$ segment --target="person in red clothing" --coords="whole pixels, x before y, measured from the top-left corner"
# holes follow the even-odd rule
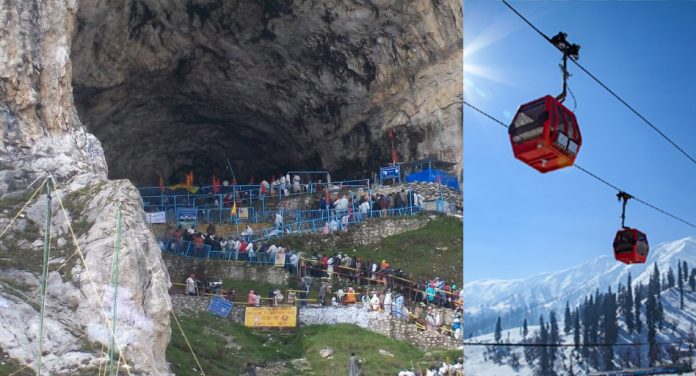
[[[443,288],[444,293],[443,300],[443,305],[448,308],[452,307],[451,306],[450,302],[452,301],[451,296],[452,289],[449,283],[446,283]]]
[[[203,248],[204,242],[204,238],[202,234],[202,233],[199,232],[194,236],[193,241],[194,244],[196,249],[199,250]]]
[[[389,199],[383,194],[381,194],[379,200],[379,207],[381,211],[381,215],[384,216],[388,215],[387,214],[387,210],[389,206]]]
[[[246,242],[243,238],[241,241],[239,252],[240,253],[246,253],[246,249],[248,244]]]
[[[257,297],[255,294],[254,290],[250,290],[248,294],[248,298],[247,302],[248,306],[256,306],[257,304]]]

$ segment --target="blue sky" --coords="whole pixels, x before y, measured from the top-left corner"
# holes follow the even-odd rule
[[[464,105],[464,280],[523,278],[540,272],[560,270],[603,255],[612,255],[612,239],[620,224],[620,205],[613,190],[572,167],[542,175],[514,158],[506,130]],[[693,47],[696,34],[696,2],[518,2],[511,4],[550,37],[563,30],[570,41],[581,45],[580,63],[604,82],[691,154],[696,157],[696,51]],[[573,75],[569,83],[577,101],[576,112],[584,143],[575,162],[640,198],[696,224],[696,165],[683,156],[571,62],[568,69]],[[555,96],[561,92],[560,53],[500,2],[468,0],[464,2],[464,99],[508,124],[519,105],[548,94]],[[696,234],[696,230],[636,202],[629,202],[626,225],[645,231],[651,245]],[[565,103],[573,111],[574,99],[569,96]]]

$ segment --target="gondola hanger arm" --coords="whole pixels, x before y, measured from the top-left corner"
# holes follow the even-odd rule
[[[567,33],[559,32],[558,34],[550,39],[550,42],[560,50],[563,54],[563,56],[561,68],[563,80],[563,92],[555,98],[561,103],[564,101],[567,93],[567,81],[571,74],[567,70],[567,64],[568,56],[575,60],[579,60],[579,55],[580,45],[569,43],[567,40]]]
[[[623,229],[628,228],[624,225],[625,219],[625,212],[627,203],[629,199],[633,198],[634,197],[629,194],[625,192],[621,191],[617,193],[617,198],[619,201],[623,201],[622,204],[621,225]]]

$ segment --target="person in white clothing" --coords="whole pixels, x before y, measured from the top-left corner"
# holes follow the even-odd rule
[[[299,262],[300,256],[296,253],[292,253],[289,258],[290,268],[291,273],[299,273],[298,266],[299,266]]]
[[[373,295],[370,301],[372,308],[373,311],[379,311],[380,309],[380,300],[376,293],[373,293]]]
[[[275,262],[276,252],[277,254],[278,248],[274,245],[276,244],[272,244],[268,249],[267,251],[269,255],[269,259],[273,262]]]
[[[404,297],[400,294],[399,293],[396,299],[393,308],[393,314],[399,319],[404,319],[405,317],[404,312],[403,314],[404,302]]]
[[[283,217],[281,212],[279,211],[278,211],[275,216],[275,225],[277,229],[282,230],[283,222]]]
[[[432,307],[430,307],[427,314],[425,321],[426,321],[426,326],[428,331],[436,331],[437,328],[436,323],[436,318],[433,310]]]
[[[424,196],[422,194],[418,193],[417,196],[417,206],[420,208],[422,208],[422,206],[424,203]]]
[[[344,197],[337,199],[334,203],[335,212],[338,218],[342,217],[347,211],[349,204],[349,203],[348,199],[346,195],[342,195]]]
[[[192,273],[187,279],[186,282],[186,291],[188,295],[190,295],[194,296],[198,295],[198,290],[197,285],[195,279],[195,274]]]
[[[366,215],[370,210],[371,209],[369,201],[365,201],[359,205],[359,212],[364,215]]]
[[[343,232],[347,232],[348,231],[349,221],[349,215],[344,215],[341,219],[341,228]]]
[[[363,307],[366,311],[369,311],[370,309],[370,300],[366,293],[365,295],[362,295],[361,300]]]
[[[253,229],[247,224],[245,229],[241,234],[243,237],[244,235],[245,240],[248,241],[250,240],[252,235],[253,235]]]
[[[391,291],[388,291],[385,296],[384,301],[384,308],[386,313],[390,315],[391,315],[392,311],[392,304],[393,300],[392,299],[392,295]]]
[[[249,242],[247,245],[246,250],[249,260],[251,260],[255,257],[255,253],[254,246],[253,242]]]
[[[331,278],[333,277],[334,267],[334,257],[329,257],[327,263],[327,274],[329,278]]]

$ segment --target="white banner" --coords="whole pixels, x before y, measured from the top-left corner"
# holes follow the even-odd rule
[[[162,224],[166,223],[166,214],[163,210],[159,212],[145,213],[145,219],[147,223],[154,224]]]
[[[249,208],[247,207],[242,207],[238,208],[238,213],[239,219],[248,219],[249,217]]]

